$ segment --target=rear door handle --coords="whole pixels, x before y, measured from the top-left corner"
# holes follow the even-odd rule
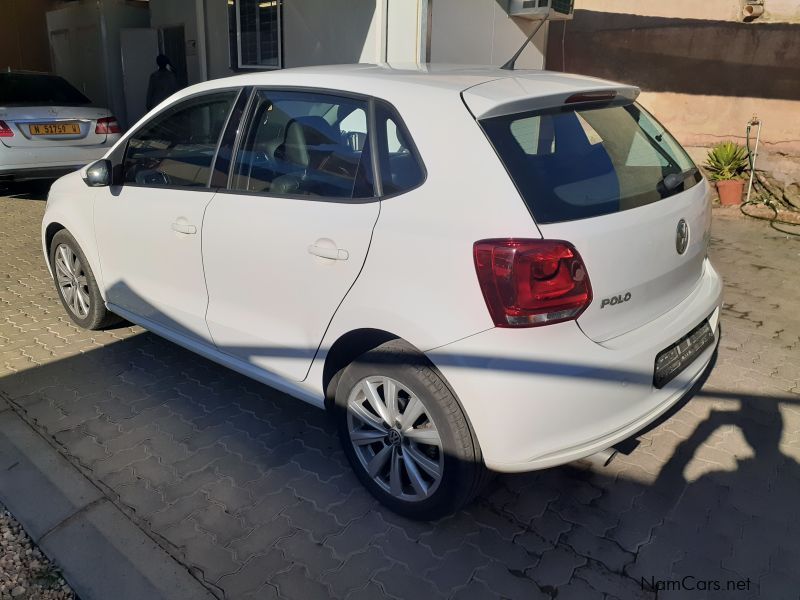
[[[189,224],[177,222],[173,222],[172,225],[172,230],[179,233],[189,235],[196,234],[197,230],[195,226]]]
[[[308,252],[312,255],[331,260],[349,260],[349,253],[345,250],[334,247],[330,247],[315,245],[317,244],[308,246]]]

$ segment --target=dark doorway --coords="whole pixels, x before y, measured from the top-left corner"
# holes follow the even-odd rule
[[[159,46],[160,52],[166,55],[170,60],[175,71],[179,84],[181,88],[186,87],[188,83],[185,35],[183,25],[159,28]]]

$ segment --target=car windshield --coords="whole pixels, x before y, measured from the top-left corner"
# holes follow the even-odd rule
[[[54,75],[17,73],[0,73],[0,106],[24,106],[28,105],[47,106],[75,106],[91,104],[90,100],[79,91],[62,78]]]
[[[577,220],[624,211],[662,200],[692,187],[701,181],[701,175],[687,154],[675,140],[656,120],[636,103],[624,106],[608,106],[600,108],[521,113],[482,120],[481,125],[536,220],[542,224]]]

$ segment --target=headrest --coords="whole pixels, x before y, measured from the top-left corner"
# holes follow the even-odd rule
[[[285,160],[306,167],[310,164],[309,150],[317,150],[325,146],[340,146],[342,142],[339,134],[336,129],[321,117],[317,116],[306,116],[293,119],[287,126],[283,154]]]

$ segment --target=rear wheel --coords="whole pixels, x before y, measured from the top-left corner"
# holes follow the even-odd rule
[[[391,341],[363,355],[344,370],[336,390],[336,417],[340,438],[346,454],[359,479],[375,497],[390,509],[404,516],[419,519],[434,519],[457,510],[470,501],[480,490],[485,479],[485,470],[477,443],[457,399],[425,357],[401,341]]]
[[[59,297],[71,319],[82,328],[93,330],[102,329],[120,321],[119,317],[107,310],[94,275],[84,254],[72,235],[66,230],[61,230],[54,235],[50,248],[50,260],[54,279]]]

